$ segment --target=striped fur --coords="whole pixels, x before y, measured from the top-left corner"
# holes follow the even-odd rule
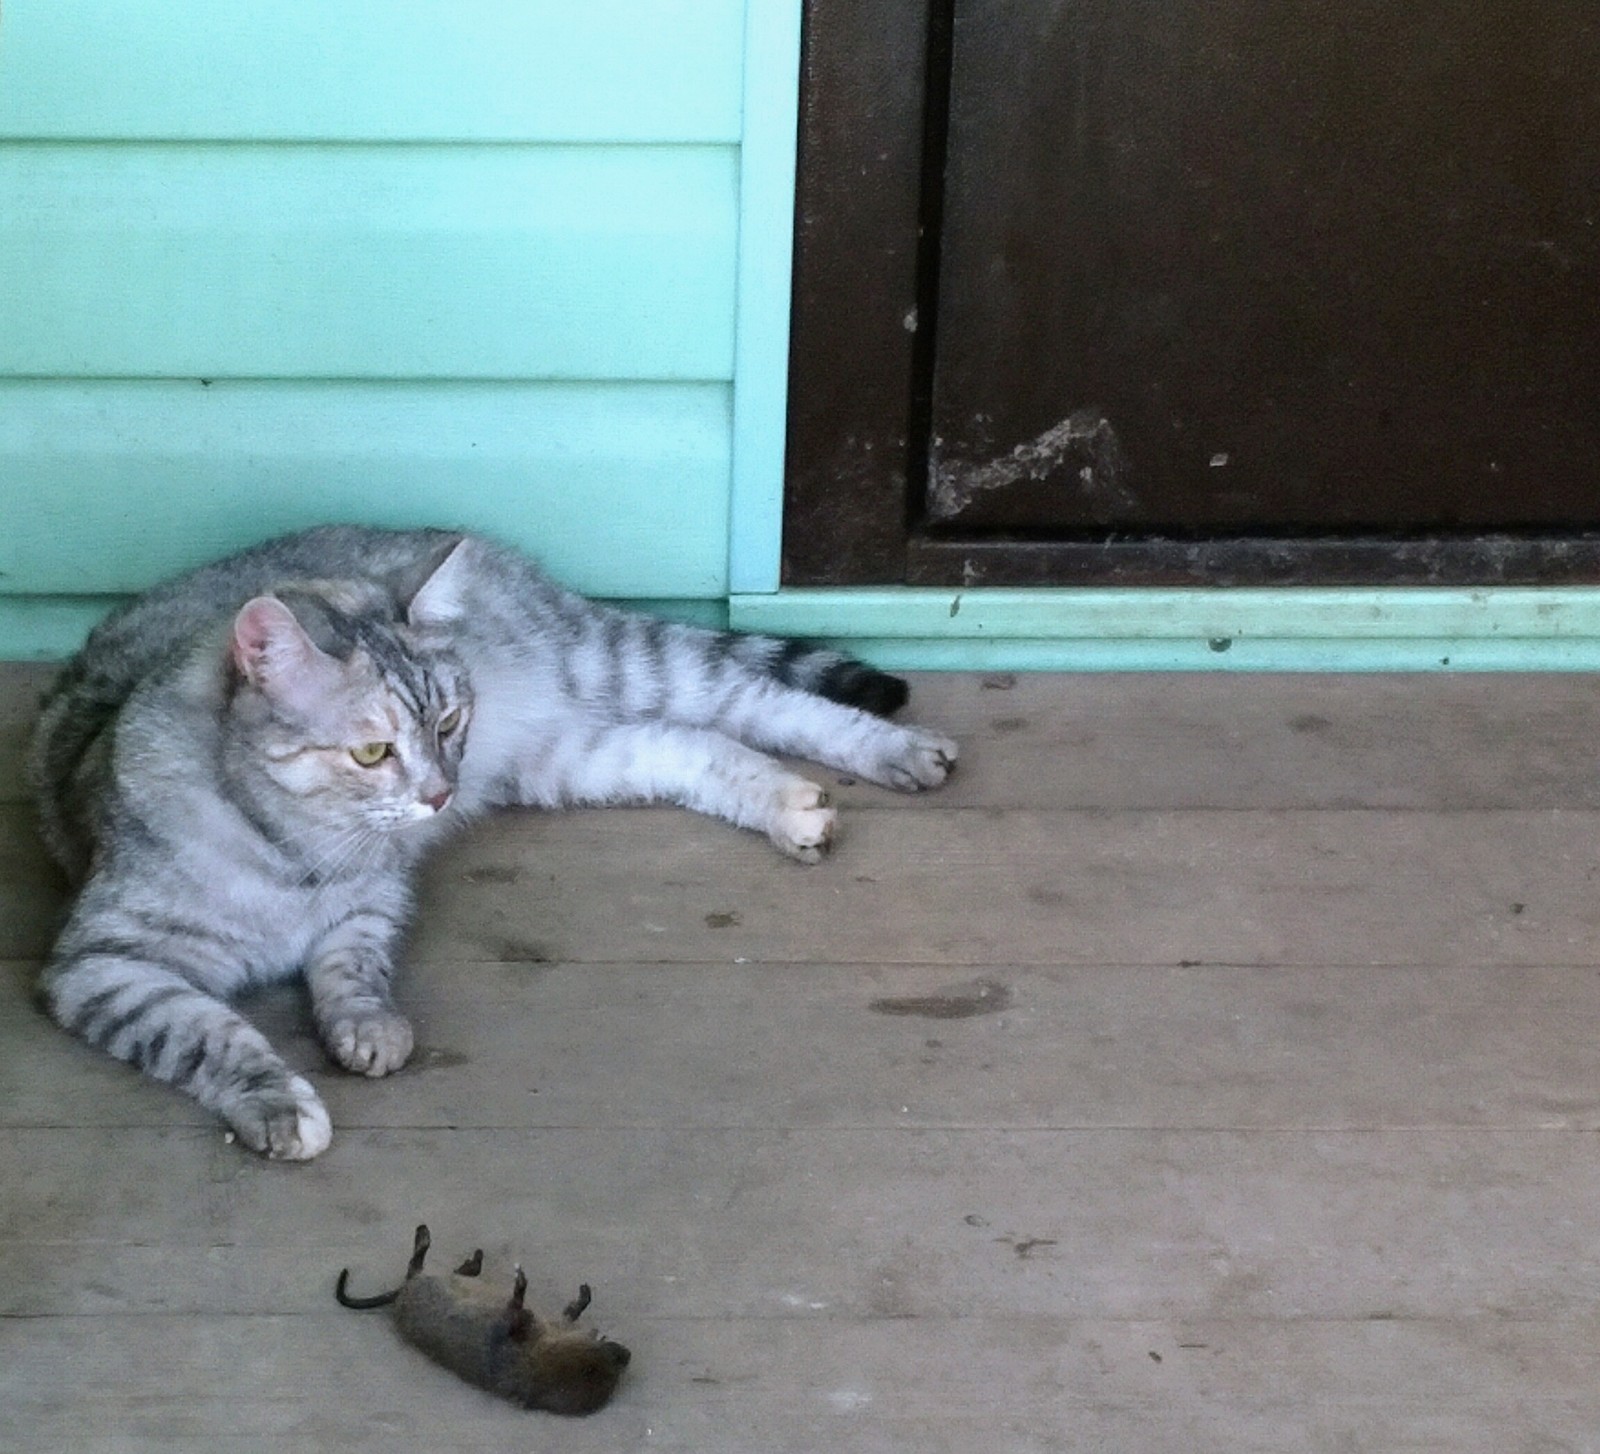
[[[829,846],[836,822],[822,789],[767,755],[802,756],[904,791],[939,785],[955,762],[953,742],[883,718],[905,702],[905,684],[824,647],[692,628],[598,606],[555,586],[522,556],[476,536],[332,526],[270,542],[156,588],[100,625],[45,698],[29,765],[47,846],[82,890],[41,982],[43,1004],[68,1031],[201,1100],[259,1152],[294,1159],[317,1155],[332,1135],[318,1095],[230,1005],[248,986],[303,975],[323,1045],[337,1065],[374,1077],[399,1068],[412,1050],[412,1032],[390,997],[396,949],[408,918],[412,871],[425,850],[453,827],[493,807],[666,800],[766,833],[784,853],[814,863]]]

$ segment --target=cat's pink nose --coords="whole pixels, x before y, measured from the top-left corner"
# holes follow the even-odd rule
[[[427,796],[422,800],[436,812],[442,811],[449,803],[453,795],[450,789],[446,789]]]

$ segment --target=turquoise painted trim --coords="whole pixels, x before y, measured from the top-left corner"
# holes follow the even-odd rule
[[[740,171],[739,226],[733,417],[733,462],[729,519],[729,574],[733,592],[776,591],[779,580],[786,416],[801,19],[800,0],[747,0],[745,19],[744,121]]]
[[[1417,638],[1405,640],[1297,639],[1238,640],[1219,652],[1206,641],[983,639],[949,640],[890,638],[826,637],[869,663],[895,671],[1066,672],[1389,672],[1600,672],[1600,639],[1527,639]]]
[[[747,629],[902,638],[1131,639],[1218,638],[1592,637],[1600,638],[1600,589],[1587,587],[1538,588],[1384,589],[1298,588],[961,590],[900,588],[800,589],[734,599],[735,624]]]
[[[1170,590],[1166,589],[944,590],[886,588],[788,591],[733,597],[729,623],[737,629],[835,640],[881,665],[903,669],[1372,671],[1377,670],[1600,670],[1600,588]]]

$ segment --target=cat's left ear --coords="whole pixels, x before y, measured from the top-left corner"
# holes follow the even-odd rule
[[[469,538],[462,538],[433,570],[411,598],[406,607],[406,617],[409,624],[426,626],[452,621],[465,614],[465,595],[472,564],[474,542]]]
[[[315,645],[288,605],[273,595],[254,597],[239,610],[233,624],[230,646],[232,659],[240,672],[269,698],[295,708],[305,708],[323,696],[339,678],[339,666]]]

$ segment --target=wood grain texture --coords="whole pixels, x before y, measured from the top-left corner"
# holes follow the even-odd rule
[[[485,531],[525,548],[565,582],[594,595],[711,598],[725,590],[729,387],[725,384],[358,383],[191,381],[0,381],[0,489],[7,525],[0,547],[0,583],[16,592],[127,593],[271,535],[310,524],[349,519],[380,525],[446,524]]]
[[[814,1454],[820,1446],[860,1454],[1058,1453],[1065,1448],[1224,1454],[1282,1454],[1286,1450],[1379,1450],[1418,1454],[1499,1454],[1587,1448],[1600,1406],[1590,1391],[1599,1377],[1588,1320],[1215,1320],[1178,1324],[1058,1316],[854,1321],[815,1317],[629,1322],[625,1332],[637,1358],[612,1407],[591,1419],[552,1426],[460,1385],[401,1344],[381,1321],[335,1310],[313,1316],[66,1318],[0,1324],[21,1454],[54,1454],[67,1445],[93,1454],[337,1448],[363,1453],[408,1448],[503,1451],[556,1443],[575,1454],[661,1449],[677,1454]],[[163,1382],[151,1378],[151,1347],[162,1350]]]
[[[329,1309],[331,1275],[347,1264],[375,1281],[402,1264],[414,1225],[426,1219],[443,1253],[479,1245],[502,1268],[520,1257],[553,1288],[582,1278],[606,1296],[606,1321],[620,1331],[632,1317],[884,1319],[1085,1316],[1145,1321],[1217,1318],[1577,1318],[1591,1315],[1600,1280],[1589,1211],[1600,1194],[1600,1149],[1593,1134],[1520,1132],[1153,1131],[624,1129],[336,1130],[330,1150],[305,1169],[249,1159],[214,1128],[0,1130],[0,1152],[18,1175],[0,1213],[0,1306],[6,1316],[319,1314]],[[87,1167],[98,1167],[92,1204],[79,1192]]]
[[[386,140],[737,142],[740,132],[742,0],[617,0],[579,8],[554,0],[415,0],[399,6],[379,0],[236,0],[224,14],[204,15],[172,0],[6,0],[0,63],[0,138],[343,141]]]
[[[1600,1412],[1594,1309],[1600,1290],[1594,810],[1552,807],[1584,773],[1594,690],[1577,680],[1105,678],[917,681],[918,708],[963,737],[967,768],[948,793],[907,801],[849,786],[838,856],[813,871],[782,862],[761,841],[668,810],[504,817],[443,853],[430,876],[401,995],[420,1032],[413,1066],[376,1083],[328,1069],[290,992],[255,1001],[250,1011],[327,1096],[337,1132],[327,1155],[300,1167],[246,1157],[189,1103],[59,1035],[26,994],[58,895],[15,801],[0,817],[0,1200],[0,1389],[8,1450],[156,1451],[533,1447],[552,1437],[575,1450],[1054,1454],[1065,1447],[1209,1454],[1368,1450],[1471,1454],[1589,1449]],[[333,1273],[387,1283],[424,1218],[443,1256],[483,1245],[491,1271],[524,1261],[541,1305],[593,1283],[596,1322],[636,1355],[616,1402],[592,1421],[555,1426],[477,1395],[402,1346],[384,1320],[332,1306]],[[15,754],[38,669],[0,673],[0,765]]]
[[[815,872],[780,858],[763,840],[677,810],[625,809],[498,816],[439,854],[424,877],[413,953],[425,957],[568,961],[691,963],[743,954],[751,963],[1156,964],[1431,965],[1461,960],[1521,965],[1586,963],[1600,922],[1592,847],[1600,827],[1596,811],[1481,811],[1460,822],[1455,815],[1374,811],[1142,812],[989,809],[903,811],[859,808],[846,816],[833,856]],[[60,890],[30,839],[26,808],[0,807],[0,958],[34,958],[44,953],[61,910]],[[737,912],[743,933],[732,937],[706,918]]]
[[[977,974],[928,965],[577,965],[423,959],[406,967],[396,990],[420,1042],[409,1069],[381,1086],[333,1071],[313,1039],[300,995],[285,991],[251,1001],[247,1014],[322,1090],[340,1133],[381,1129],[835,1130],[1246,1131],[1600,1130],[1600,1093],[1591,1069],[1600,986],[1590,967],[1385,968],[1243,966],[1039,968],[993,963]],[[6,964],[0,1008],[0,1128],[65,1126],[159,1130],[212,1125],[192,1103],[48,1029],[29,999],[36,963]]]
[[[0,375],[111,377],[729,379],[731,373],[738,154],[734,148],[38,145],[0,147]]]

